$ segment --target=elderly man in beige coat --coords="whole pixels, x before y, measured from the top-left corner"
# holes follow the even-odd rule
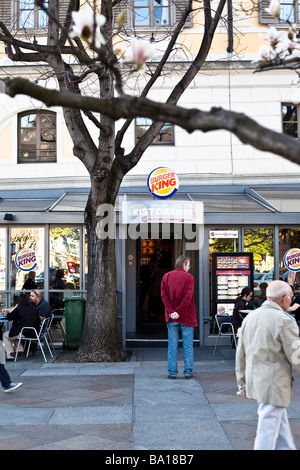
[[[239,339],[236,357],[236,376],[239,390],[238,394],[243,395],[250,399],[255,399],[259,403],[258,412],[258,423],[254,450],[268,450],[281,449],[289,450],[296,449],[288,421],[286,409],[289,405],[292,395],[292,368],[294,368],[300,376],[300,347],[299,330],[295,320],[286,312],[290,305],[292,296],[291,286],[282,281],[272,281],[267,289],[267,299],[261,307],[249,313],[238,332]]]

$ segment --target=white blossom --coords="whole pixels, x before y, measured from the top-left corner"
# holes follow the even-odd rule
[[[94,14],[92,10],[86,8],[79,11],[72,12],[73,25],[69,36],[72,38],[76,37],[80,37],[90,43],[94,43],[97,48],[101,47],[102,43],[104,45],[106,42],[103,36],[100,31],[100,27],[104,25],[106,21],[106,19],[103,15],[99,14]]]
[[[271,0],[271,1],[268,8],[265,9],[269,14],[273,16],[279,20],[280,18],[280,1],[278,0]]]

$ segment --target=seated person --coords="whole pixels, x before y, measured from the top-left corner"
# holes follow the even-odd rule
[[[300,296],[296,295],[295,296],[295,292],[293,292],[293,297],[291,302],[291,306],[288,308],[287,312],[293,315],[294,315],[296,321],[300,329]]]
[[[19,335],[23,327],[34,327],[39,333],[40,325],[40,320],[37,312],[35,307],[29,304],[27,295],[23,293],[18,296],[18,304],[12,309],[3,309],[2,312],[7,314],[6,318],[13,321],[10,331],[6,331],[3,335],[3,341],[4,341],[7,358],[8,360],[12,360],[14,357],[14,349],[13,344],[17,347],[19,339]],[[23,346],[21,342],[19,350],[20,352],[24,352]],[[26,336],[26,330],[23,331],[24,336]],[[28,330],[28,336],[32,333]]]
[[[40,320],[42,323],[44,319],[50,317],[51,315],[51,308],[48,302],[43,298],[43,294],[38,290],[36,289],[31,291],[30,295],[30,299],[31,303],[35,306],[37,311],[40,318]]]
[[[253,293],[249,287],[244,287],[240,295],[236,300],[234,306],[233,314],[232,317],[232,321],[234,329],[234,332],[237,333],[238,327],[239,329],[241,325],[243,320],[240,315],[240,310],[242,310],[246,309],[248,304],[252,298]]]

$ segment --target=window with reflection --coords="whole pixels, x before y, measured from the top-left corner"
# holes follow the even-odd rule
[[[35,287],[42,289],[44,288],[44,228],[40,227],[12,227],[11,232],[10,249],[11,253],[10,286],[11,290],[19,291],[23,289],[27,290],[26,286],[24,285],[28,278],[29,273],[33,272],[35,275],[34,277]]]
[[[282,0],[284,1],[280,1],[280,22],[289,23],[299,23],[299,20],[300,2],[296,0]]]
[[[47,27],[48,23],[48,17],[46,13],[35,5],[35,0],[19,0],[19,28],[34,29],[43,28]],[[48,1],[44,1],[44,7],[48,9]]]
[[[134,26],[146,26],[150,27],[157,26],[166,26],[170,25],[170,0],[134,0]]]
[[[282,104],[282,124],[283,132],[293,137],[298,138],[299,133],[298,132],[298,107],[297,105],[287,104]]]
[[[268,285],[274,278],[274,232],[272,228],[256,228],[252,229],[245,229],[244,234],[244,252],[253,252],[254,268],[254,298],[262,301],[266,300],[266,289]]]
[[[80,228],[76,227],[54,227],[50,229],[49,248],[49,268],[50,272],[49,285],[51,290],[67,290],[65,291],[80,289]]]
[[[281,228],[279,231],[279,275],[281,280],[287,281],[293,286],[298,296],[300,293],[300,272],[294,274],[287,269],[284,263],[284,256],[290,249],[295,248],[300,248],[300,227],[296,227],[292,228]]]
[[[18,163],[56,162],[57,157],[56,152],[56,114],[49,111],[35,111],[33,112],[20,113],[19,118],[19,135],[18,158]]]
[[[174,125],[170,123],[165,123],[156,137],[152,143],[152,145],[174,145]],[[147,132],[152,124],[152,120],[148,118],[138,117],[136,120],[136,142],[138,142],[141,137]]]
[[[5,290],[6,266],[6,229],[4,228],[0,228],[0,291]],[[1,296],[1,291],[0,294]]]

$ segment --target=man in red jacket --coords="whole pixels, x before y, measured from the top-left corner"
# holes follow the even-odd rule
[[[177,258],[175,265],[175,270],[167,273],[163,276],[161,287],[161,295],[165,308],[165,318],[168,330],[168,378],[175,379],[178,373],[177,366],[177,352],[179,340],[179,334],[181,330],[184,356],[184,374],[186,379],[193,378],[193,343],[194,329],[197,325],[195,304],[194,301],[194,277],[188,273],[191,266],[190,259],[182,255]]]

